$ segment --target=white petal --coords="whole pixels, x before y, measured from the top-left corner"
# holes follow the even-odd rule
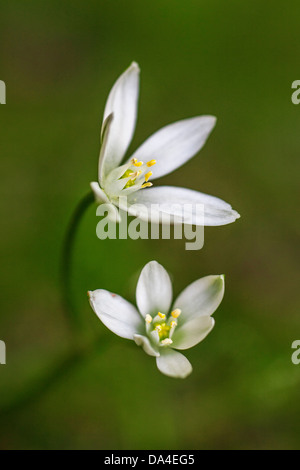
[[[152,174],[151,179],[157,178],[171,172],[182,165],[196,154],[204,145],[216,122],[216,118],[212,116],[199,116],[179,121],[164,127],[148,138],[136,151],[131,158],[136,158],[145,162],[155,159],[157,163],[151,168]]]
[[[90,186],[94,194],[95,200],[98,203],[109,203],[109,200],[105,193],[100,187],[98,182],[92,182],[91,181]]]
[[[180,353],[171,349],[167,348],[163,349],[160,356],[156,358],[157,367],[162,373],[168,376],[176,378],[186,378],[192,371],[192,367],[190,363],[186,357]]]
[[[118,166],[124,156],[132,138],[135,129],[137,114],[137,108],[139,89],[139,67],[134,61],[131,65],[118,79],[111,90],[106,103],[103,120],[103,127],[101,132],[102,136],[107,131],[103,128],[107,126],[107,118],[111,115],[113,115],[107,134],[107,142],[106,140],[104,151],[100,153],[101,156],[99,166],[99,180],[101,184],[103,178],[114,168]]]
[[[185,322],[197,317],[212,315],[218,307],[222,300],[224,295],[224,290],[225,288],[223,275],[210,275],[195,281],[183,290],[175,301],[173,307],[181,309],[180,322]]]
[[[216,197],[185,188],[168,186],[161,186],[148,189],[143,189],[136,192],[128,197],[128,212],[135,216],[133,204],[137,204],[140,206],[138,215],[141,219],[157,222],[158,213],[162,217],[169,215],[175,217],[174,223],[183,223],[193,225],[215,226],[228,224],[233,222],[240,217],[238,213],[232,209],[230,205],[224,201]]]
[[[159,352],[154,349],[149,340],[146,336],[136,334],[135,336],[134,334],[134,339],[135,343],[139,346],[142,346],[143,349],[148,355],[157,357],[161,354]]]
[[[195,318],[185,323],[181,326],[177,326],[172,337],[173,342],[172,347],[182,350],[190,348],[194,346],[203,340],[207,336],[214,326],[215,322],[211,316],[200,316],[202,317]]]
[[[107,116],[105,120],[103,121],[101,131],[101,144],[99,157],[98,168],[98,179],[102,187],[103,186],[104,186],[105,177],[103,168],[106,160],[105,159],[107,143],[108,143],[111,126],[113,119],[113,113],[111,113],[111,114]]]
[[[172,286],[170,278],[166,270],[160,264],[155,261],[150,261],[142,270],[137,284],[136,293],[136,299],[139,310],[144,317],[148,314],[154,317],[159,311],[166,314],[168,313],[171,305],[172,297]]]
[[[100,289],[93,291],[89,291],[89,299],[92,308],[104,325],[114,333],[121,337],[133,340],[135,334],[139,332],[143,326],[144,322],[137,310],[133,305],[120,296],[105,290]]]

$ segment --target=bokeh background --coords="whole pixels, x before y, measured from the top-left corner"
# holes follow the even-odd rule
[[[7,345],[7,366],[0,366],[0,448],[6,449],[299,449],[300,367],[291,363],[291,343],[300,337],[299,298],[299,198],[300,108],[291,103],[291,83],[299,78],[299,2],[277,0],[271,3],[258,1],[152,0],[146,3],[137,0],[35,1],[2,0],[0,8],[0,78],[7,84],[7,104],[0,107],[1,183],[1,292],[0,337]],[[187,186],[223,198],[243,215],[232,225],[205,229],[205,245],[201,251],[185,251],[183,240],[103,241],[97,240],[95,206],[87,211],[77,237],[72,288],[81,323],[80,334],[75,338],[62,306],[58,270],[61,245],[66,225],[77,202],[89,189],[89,182],[96,179],[99,144],[99,131],[106,97],[114,81],[133,59],[139,63],[142,71],[138,123],[131,150],[162,125],[199,114],[215,114],[219,121],[205,148],[193,160],[158,183]],[[143,265],[154,258],[164,265],[173,276],[175,295],[194,279],[210,274],[226,273],[226,296],[215,315],[216,327],[203,343],[185,353],[195,367],[192,375],[184,381],[167,378],[157,371],[155,361],[130,342],[115,336],[106,330],[89,307],[85,291],[104,287],[134,301],[136,280]],[[90,346],[97,339],[97,348]]]

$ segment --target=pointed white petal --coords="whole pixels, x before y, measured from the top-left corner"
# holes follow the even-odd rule
[[[133,305],[120,296],[105,290],[100,289],[93,291],[89,291],[89,299],[92,308],[104,325],[114,333],[121,337],[133,340],[135,334],[139,332],[144,325],[144,322],[137,310]]]
[[[225,286],[223,275],[210,275],[197,280],[184,289],[179,295],[173,304],[173,308],[179,308],[182,312],[180,316],[180,323],[189,321],[190,320],[199,317],[212,315],[218,307],[223,299]]]
[[[124,156],[132,138],[135,129],[137,114],[137,108],[139,89],[139,67],[134,61],[131,65],[118,79],[111,90],[106,103],[103,120],[103,126],[101,134],[105,136],[105,128],[107,125],[107,121],[108,116],[113,115],[107,135],[107,140],[104,147],[104,151],[100,155],[99,176],[100,184],[105,176],[114,168],[118,166]]]
[[[154,317],[159,311],[163,313],[167,314],[170,308],[172,299],[172,286],[170,278],[166,270],[160,264],[155,261],[151,261],[143,268],[138,281],[136,291],[136,299],[139,310],[144,317],[148,314]]]
[[[156,358],[157,367],[162,373],[168,376],[176,378],[186,378],[192,371],[192,367],[190,363],[186,357],[180,353],[172,349],[163,348],[160,356]]]
[[[193,225],[199,225],[212,226],[225,225],[233,222],[240,217],[238,213],[232,209],[230,205],[221,199],[197,191],[179,187],[165,186],[161,186],[140,190],[128,196],[128,212],[133,215],[137,215],[144,220],[156,222],[159,215],[165,219],[167,215],[175,217],[174,223],[183,223]],[[137,204],[141,207],[135,210],[134,205]],[[138,214],[133,213],[138,211]]]
[[[172,337],[173,342],[172,347],[182,350],[190,348],[194,346],[203,340],[213,328],[215,323],[214,319],[210,316],[203,316],[195,318],[185,323],[181,326],[177,326]]]
[[[138,346],[142,346],[143,349],[148,355],[157,357],[161,354],[158,351],[154,349],[149,340],[146,336],[135,334],[134,336],[134,340],[135,342]]]
[[[152,174],[151,179],[157,178],[169,173],[181,166],[198,152],[204,145],[216,122],[216,118],[212,116],[199,116],[179,121],[164,127],[148,138],[135,152],[132,157],[145,162],[155,159],[157,163],[151,167]]]

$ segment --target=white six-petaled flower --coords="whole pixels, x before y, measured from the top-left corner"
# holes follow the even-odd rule
[[[132,139],[136,124],[139,89],[139,67],[134,61],[129,68],[119,77],[111,90],[106,103],[101,131],[101,146],[99,162],[98,182],[92,182],[91,186],[97,202],[108,204],[115,215],[115,219],[119,220],[118,207],[143,220],[156,222],[162,220],[164,215],[176,216],[174,223],[185,223],[195,225],[215,226],[228,224],[234,222],[240,215],[233,210],[229,204],[218,198],[193,190],[170,186],[162,186],[149,188],[153,184],[149,181],[167,174],[181,166],[198,152],[204,145],[216,122],[216,118],[212,116],[199,116],[179,121],[162,128],[145,141],[123,165],[121,163]],[[192,206],[191,213],[183,212],[178,214],[174,208],[187,203]],[[200,216],[197,209],[200,205],[204,208]]]
[[[172,305],[172,286],[170,278],[166,270],[157,261],[151,261],[143,268],[138,281],[136,291],[136,300],[138,309],[122,297],[103,289],[88,292],[91,306],[103,324],[118,336],[132,340],[148,354],[155,357],[158,369],[164,374],[171,377],[186,378],[192,371],[192,367],[187,358],[176,350],[184,350],[194,346],[204,339],[214,326],[214,320],[211,316],[220,304],[224,294],[224,275],[213,275],[204,277],[194,282],[181,292]]]

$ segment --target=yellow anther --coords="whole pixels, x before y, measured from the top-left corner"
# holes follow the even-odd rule
[[[152,321],[152,316],[148,314],[147,314],[145,318],[146,323],[150,324]]]
[[[162,343],[160,344],[165,345],[169,345],[173,343],[173,342],[170,338],[166,338],[160,342]]]
[[[155,330],[159,332],[161,331],[162,327],[160,325],[156,325]]]
[[[171,316],[174,318],[178,318],[181,313],[181,310],[177,308],[178,309],[176,309],[171,312]]]
[[[166,315],[160,312],[158,312],[158,316],[162,319],[165,319],[166,317]]]
[[[142,172],[140,169],[139,171],[133,172],[134,173],[130,174],[130,178],[133,179],[137,178]]]
[[[171,320],[170,327],[173,328],[178,325],[177,324],[177,323],[174,319],[172,322]]]
[[[142,188],[151,187],[153,184],[151,182],[147,182],[145,183],[142,185],[141,186],[141,190]]]
[[[151,160],[147,162],[147,166],[150,167],[156,164],[156,160],[152,159],[154,160]]]
[[[132,158],[131,160],[131,164],[134,166],[139,167],[143,165],[143,162],[142,161],[138,162],[139,161],[135,158]]]
[[[145,174],[145,181],[147,182],[152,175],[153,174],[152,171],[149,171],[149,172]]]

